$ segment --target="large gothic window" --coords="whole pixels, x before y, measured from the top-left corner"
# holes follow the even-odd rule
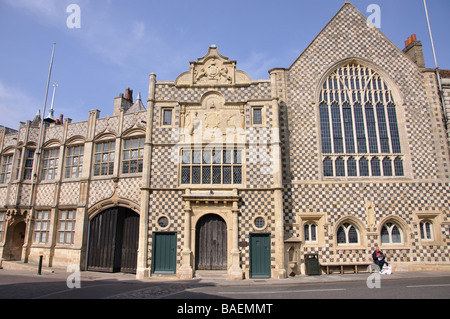
[[[323,163],[323,172],[325,177],[382,176],[404,176],[403,159],[397,120],[396,105],[391,90],[381,76],[373,70],[360,64],[351,63],[341,67],[331,74],[324,83],[320,95],[319,107]]]

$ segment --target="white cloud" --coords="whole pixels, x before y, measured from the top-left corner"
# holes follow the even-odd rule
[[[87,0],[2,0],[12,7],[18,8],[33,19],[43,25],[54,27],[66,33],[66,35],[75,39],[88,50],[100,56],[100,58],[116,65],[123,65],[127,59],[136,59],[136,52],[144,53],[141,49],[143,45],[148,44],[149,40],[157,38],[154,33],[148,30],[144,22],[131,20],[132,21],[123,20],[113,14],[110,9],[111,5],[111,1],[92,2]],[[72,3],[76,3],[80,6],[81,28],[77,29],[69,29],[66,23],[69,16],[65,9]]]
[[[269,70],[277,66],[277,59],[268,57],[267,53],[257,52],[252,52],[249,57],[245,60],[239,61],[238,68],[239,69],[249,74],[252,79],[266,79],[269,77],[268,70]]]
[[[65,21],[66,17],[65,9],[69,2],[70,1],[52,0],[3,0],[9,5],[13,7],[21,9],[21,11],[31,16],[31,18],[39,21],[40,23],[54,25],[61,22],[61,21]]]
[[[6,85],[0,81],[0,125],[15,129],[17,129],[20,121],[24,122],[27,120],[32,120],[40,107],[38,106],[43,103],[39,101],[34,97],[30,96],[20,88],[17,88]]]

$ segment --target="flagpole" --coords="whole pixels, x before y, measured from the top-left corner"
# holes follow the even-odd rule
[[[428,26],[429,33],[432,47],[435,64],[435,68],[438,69],[438,64],[435,49],[432,33],[431,28],[428,11],[427,7],[426,0],[423,0],[424,4],[425,10]]]
[[[47,101],[50,82],[53,63],[54,57],[55,47],[56,43],[53,43],[52,53],[50,63],[46,88],[42,115],[39,132],[39,137],[37,142],[37,146],[35,154],[33,163],[33,167],[31,179],[32,183],[31,184],[30,209],[30,218],[31,222],[35,217],[35,211],[36,187],[37,180],[39,168],[40,156],[41,148],[42,144],[43,136],[44,119]],[[28,255],[30,247],[32,243],[32,222],[27,225],[27,243],[24,250],[22,254],[24,262],[28,262]]]
[[[33,167],[34,166],[32,177],[32,191],[30,201],[30,205],[32,209],[34,209],[35,191],[35,184],[37,180],[39,165],[40,155],[42,144],[42,140],[43,130],[45,122],[44,122],[46,107],[48,96],[50,82],[53,63],[54,57],[55,47],[56,43],[53,43],[52,53],[50,63],[47,82],[42,115],[39,132],[39,137],[37,143],[37,147],[34,159]]]
[[[427,6],[426,0],[423,0],[424,4],[427,21],[430,38],[432,47],[434,60],[435,64],[436,78],[437,76],[439,94],[441,101],[443,110],[443,114],[445,123],[444,123],[447,128],[447,116],[446,111],[445,100],[443,95],[442,84],[438,65],[434,42],[432,34],[430,21]]]

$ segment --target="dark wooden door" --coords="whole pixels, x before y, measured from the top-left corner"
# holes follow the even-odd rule
[[[196,270],[227,270],[227,229],[225,221],[218,215],[209,214],[201,218],[198,222],[196,228]]]
[[[139,215],[128,209],[116,207],[106,210],[98,214],[90,221],[88,253],[88,262],[87,266],[88,270],[108,272],[136,272],[139,228]]]
[[[152,273],[170,273],[172,274],[176,272],[176,244],[177,244],[175,232],[154,232],[153,234],[152,247],[153,245],[152,254],[153,255],[152,262]]]
[[[250,278],[269,278],[270,276],[271,265],[270,244],[270,234],[251,234],[250,241]]]
[[[123,214],[123,231],[122,240],[121,263],[121,267],[119,271],[127,273],[136,273],[137,263],[137,258],[139,239],[139,215],[133,212],[129,211],[127,212],[129,213]]]
[[[95,216],[90,222],[89,238],[88,257],[88,270],[110,272],[114,271],[114,258],[117,253],[116,250],[117,222],[118,208],[112,208],[114,209],[109,209]]]

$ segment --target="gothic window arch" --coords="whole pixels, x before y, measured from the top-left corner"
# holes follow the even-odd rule
[[[338,245],[359,244],[360,242],[360,233],[358,229],[354,224],[349,222],[344,222],[346,223],[341,224],[337,230],[337,243]]]
[[[304,242],[307,243],[312,243],[317,242],[318,238],[317,233],[317,227],[316,223],[310,222],[304,224]]]
[[[381,243],[384,244],[403,244],[403,231],[401,227],[396,223],[392,221],[388,221],[382,226],[381,231]]]
[[[396,107],[391,89],[381,75],[369,67],[355,62],[351,62],[340,67],[330,74],[324,82],[319,95],[319,116],[320,116],[323,171],[324,177],[348,177],[377,176],[381,177],[404,176],[404,161],[400,139]]]

